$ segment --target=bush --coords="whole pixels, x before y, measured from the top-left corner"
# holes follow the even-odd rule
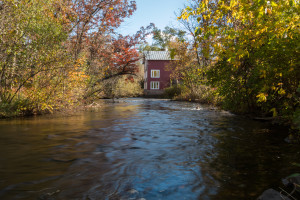
[[[178,85],[173,85],[170,87],[165,89],[164,94],[165,97],[168,98],[172,99],[176,97],[181,95],[182,90],[182,86]]]
[[[103,93],[102,98],[114,98],[131,97],[135,97],[142,96],[143,94],[143,90],[141,87],[141,82],[140,78],[135,78],[134,80],[132,76],[120,76],[122,77],[117,77],[106,80],[103,84]]]
[[[27,100],[22,98],[18,98],[10,103],[4,102],[0,102],[0,118],[4,118],[20,116],[30,115],[34,114],[34,108],[32,103]]]
[[[293,118],[293,125],[296,130],[297,128],[300,133],[300,107],[298,107],[294,113]]]
[[[212,88],[208,86],[204,85],[198,85],[193,88],[192,89],[182,85],[177,87],[177,90],[173,98],[177,100],[194,101],[206,104],[219,105],[221,101],[221,98],[217,92],[215,88]],[[172,90],[171,89],[170,93],[174,90],[176,89],[176,88]]]

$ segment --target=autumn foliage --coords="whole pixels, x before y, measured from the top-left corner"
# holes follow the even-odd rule
[[[142,29],[134,36],[124,36],[117,34],[116,30],[127,17],[131,16],[136,9],[135,1],[121,0],[36,0],[29,1],[23,0],[17,1],[5,0],[0,2],[0,109],[0,115],[5,116],[7,112],[12,115],[48,112],[86,102],[95,97],[102,90],[101,82],[112,77],[128,74],[134,75],[139,70],[136,62],[139,58],[136,46],[145,39],[153,25]]]
[[[206,72],[209,84],[216,88],[218,92],[223,98],[222,103],[225,108],[238,112],[247,113],[251,113],[278,118],[283,121],[291,122],[293,120],[294,125],[300,128],[300,101],[299,96],[300,92],[299,39],[300,28],[299,1],[293,0],[289,1],[281,0],[251,0],[247,1],[235,0],[228,1],[226,0],[203,0],[197,2],[197,6],[193,7],[186,7],[179,18],[180,20],[196,19],[199,25],[194,28],[195,37],[199,43],[199,50],[202,54],[210,57],[212,62],[206,66]]]

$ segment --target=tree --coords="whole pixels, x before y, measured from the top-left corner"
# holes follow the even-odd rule
[[[148,45],[140,46],[140,51],[164,51],[168,49],[170,44],[172,41],[176,41],[176,39],[179,39],[180,41],[184,41],[186,32],[179,29],[173,28],[166,26],[163,31],[159,29],[154,26],[153,27],[152,35],[153,43],[154,44]]]
[[[8,0],[2,2],[0,12],[1,23],[0,24],[0,50],[1,54],[0,71],[0,102],[10,104],[17,99],[28,102],[30,99],[30,104],[34,101],[39,104],[37,93],[43,90],[47,91],[46,99],[55,87],[49,88],[51,81],[56,87],[61,80],[57,75],[61,74],[61,70],[67,61],[67,57],[61,43],[67,39],[66,29],[69,27],[65,24],[68,20],[64,18],[57,18],[52,14],[56,12],[56,5],[60,1],[52,0],[45,0],[42,2],[35,0],[29,2],[21,0],[16,2]],[[22,96],[30,90],[34,92],[25,97]],[[37,94],[33,97],[31,94]]]
[[[180,41],[178,38],[176,41],[170,42],[169,46],[170,50],[171,57],[174,59],[167,67],[172,73],[171,74],[171,79],[176,80],[180,80],[181,84],[185,89],[189,100],[190,99],[195,100],[195,96],[197,86],[201,84],[201,81],[203,77],[200,75],[201,71],[200,66],[197,61],[196,58],[195,51],[194,51],[190,49],[190,45],[188,42]]]
[[[178,18],[179,23],[180,23],[187,32],[190,37],[187,38],[190,42],[193,48],[192,49],[195,53],[197,60],[198,64],[202,66],[204,68],[208,67],[211,61],[212,48],[208,44],[208,40],[213,38],[207,37],[206,33],[206,28],[209,22],[207,18],[203,17],[204,13],[196,14],[196,13],[192,15],[189,16],[188,20],[182,19],[184,18],[180,17],[182,13],[175,13]],[[190,8],[191,9],[196,10],[198,5],[199,5],[199,0],[192,0],[185,6]],[[184,10],[180,11],[183,12]]]
[[[100,68],[92,72],[90,70],[89,74],[93,77],[90,82],[87,94],[85,95],[85,99],[101,91],[101,82],[108,79],[113,78],[118,76],[129,75],[135,76],[139,69],[138,62],[142,57],[138,52],[137,48],[141,43],[145,42],[147,35],[151,34],[154,24],[151,24],[145,28],[143,26],[134,36],[126,36],[118,35],[116,38],[110,37],[110,42],[106,46],[105,50],[103,49],[96,51],[97,58],[102,64],[98,65]],[[102,75],[98,75],[100,71]]]
[[[74,52],[74,58],[77,59],[80,53],[84,48],[84,47],[89,46],[91,40],[90,39],[96,35],[101,36],[105,36],[113,32],[117,28],[118,28],[125,18],[131,16],[136,9],[136,5],[135,1],[121,0],[79,0],[71,1],[69,0],[68,3],[71,8],[73,15],[74,13],[75,20],[72,22],[70,31],[71,35],[71,43],[70,47]]]
[[[192,16],[203,16],[199,19],[199,23],[204,18],[207,22],[204,33],[204,27],[199,27],[195,29],[195,33],[209,39],[207,44],[213,48],[213,55],[217,64],[210,70],[210,79],[212,84],[218,87],[219,92],[224,96],[224,105],[228,108],[242,112],[257,111],[276,116],[285,116],[290,119],[291,115],[299,105],[299,96],[296,91],[299,86],[299,79],[300,75],[299,66],[299,50],[296,44],[299,44],[299,5],[298,1],[285,1],[281,0],[273,1],[260,1],[256,0],[248,1],[233,0],[229,1],[225,0],[213,1],[204,0],[199,2],[197,9],[187,7],[180,18],[185,20]]]
[[[19,1],[7,0],[0,2],[0,83],[0,106],[22,113],[36,113],[41,111],[52,112],[52,110],[57,109],[80,102],[100,90],[100,81],[125,74],[134,74],[138,68],[135,64],[139,57],[136,45],[144,40],[149,31],[154,25],[141,29],[135,36],[120,36],[115,33],[115,29],[119,27],[124,18],[129,16],[136,10],[135,1],[119,0],[70,0],[66,1],[58,0],[45,0]]]

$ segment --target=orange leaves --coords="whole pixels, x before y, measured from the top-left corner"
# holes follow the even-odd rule
[[[135,46],[138,42],[138,38],[131,37],[129,36],[125,36],[125,37],[120,35],[117,39],[114,40],[112,44],[113,48],[113,54],[109,56],[112,63],[113,68],[112,70],[118,71],[122,71],[125,73],[134,73],[137,69],[137,63],[136,63],[139,59],[139,55]]]
[[[127,77],[125,80],[126,82],[131,81],[129,82],[134,83],[134,78],[131,76]]]
[[[71,47],[74,52],[76,58],[85,48],[87,46],[92,42],[89,41],[90,37],[95,38],[94,36],[97,35],[97,40],[100,36],[101,39],[104,38],[118,28],[125,18],[130,16],[136,10],[136,6],[135,1],[128,1],[114,0],[106,1],[92,0],[88,1],[84,0],[78,0],[74,1],[68,1],[70,7],[72,11],[72,18],[75,19],[72,24],[71,34],[72,36],[72,45]]]
[[[83,57],[77,58],[75,62],[75,67],[78,67],[83,65],[86,61],[86,57],[84,55]]]

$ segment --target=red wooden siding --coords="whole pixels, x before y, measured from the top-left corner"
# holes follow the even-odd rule
[[[147,90],[151,90],[151,81],[160,81],[159,90],[162,90],[170,86],[170,76],[171,72],[170,71],[166,71],[166,66],[171,62],[168,60],[149,60],[145,63],[147,63]],[[151,70],[160,70],[160,78],[151,78]]]

